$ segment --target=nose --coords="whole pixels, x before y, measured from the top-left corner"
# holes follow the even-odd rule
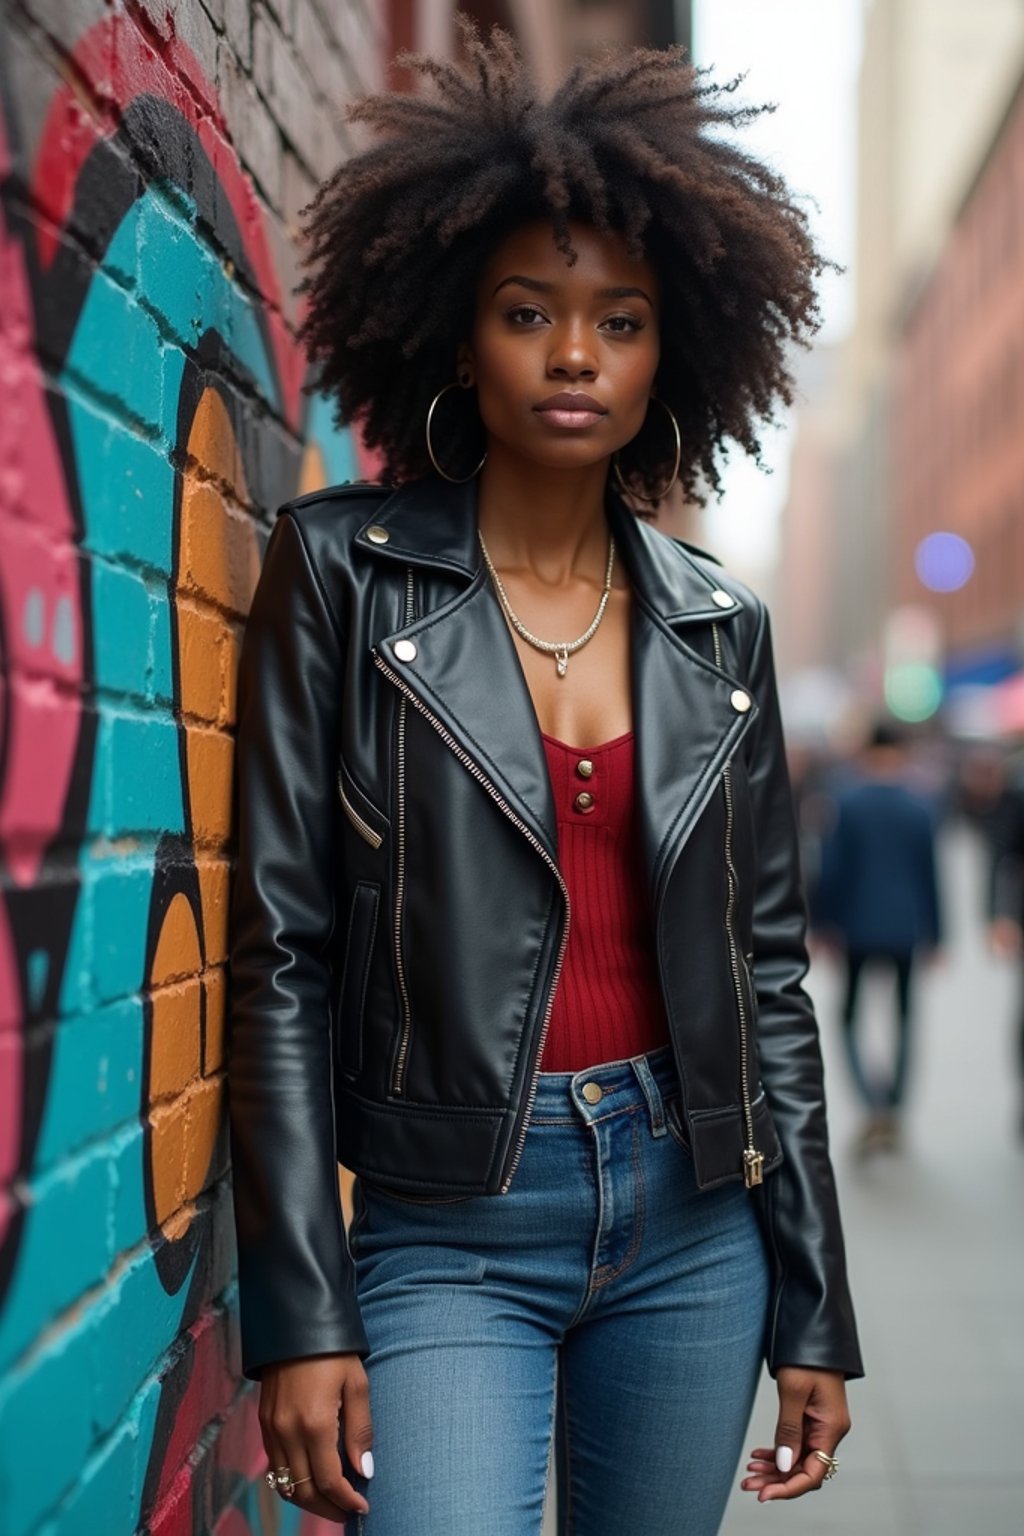
[[[552,344],[549,354],[547,372],[550,377],[571,380],[596,378],[598,370],[597,362],[585,325],[572,323],[557,328],[552,338]]]

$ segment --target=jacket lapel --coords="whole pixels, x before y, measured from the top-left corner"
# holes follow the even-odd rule
[[[514,643],[480,555],[477,534],[475,483],[455,487],[440,481],[422,481],[396,492],[355,537],[358,546],[399,561],[463,576],[466,584],[447,602],[378,640],[378,653],[530,829],[557,861],[557,832],[554,804],[538,721]],[[386,530],[387,543],[375,542],[368,529]],[[409,657],[402,640],[414,643],[416,655]]]
[[[476,484],[453,486],[426,479],[397,490],[356,534],[355,544],[376,556],[458,575],[464,584],[447,603],[380,638],[375,648],[382,659],[556,859],[557,839],[554,805],[539,726],[514,643],[480,556],[476,533]],[[697,653],[683,638],[689,625],[728,620],[742,609],[735,597],[726,608],[724,593],[684,548],[637,518],[613,491],[608,492],[607,516],[634,589],[631,652],[639,820],[653,896],[657,899],[674,859],[711,794],[728,759],[756,715],[756,705],[739,712],[733,701],[739,683]],[[415,656],[398,644],[413,641]]]
[[[719,781],[722,771],[758,712],[755,701],[746,710],[735,707],[749,698],[743,686],[685,642],[687,628],[727,621],[742,611],[738,600],[719,586],[678,541],[666,537],[630,512],[617,496],[609,495],[609,521],[632,580],[634,592],[631,665],[635,740],[635,777],[639,823],[655,908],[676,858]]]

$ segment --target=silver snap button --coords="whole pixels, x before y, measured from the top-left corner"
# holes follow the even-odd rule
[[[734,601],[729,593],[721,589],[717,589],[711,592],[711,599],[714,604],[721,608],[730,608],[734,606]]]
[[[382,545],[388,543],[390,536],[389,531],[385,528],[379,525],[371,525],[366,531],[367,538],[372,542]]]
[[[592,1105],[596,1105],[603,1098],[603,1090],[599,1084],[590,1080],[582,1086],[581,1093],[586,1102]]]
[[[395,642],[393,647],[394,655],[400,660],[406,662],[411,662],[417,657],[417,647],[413,641],[406,639],[400,639]]]
[[[742,713],[746,713],[751,707],[752,703],[751,696],[742,690],[736,689],[730,694],[730,702],[735,711]]]

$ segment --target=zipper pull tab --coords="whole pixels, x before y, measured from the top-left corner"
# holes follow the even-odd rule
[[[763,1175],[764,1155],[752,1147],[745,1149],[743,1156],[745,1185],[748,1189],[760,1186],[763,1181]]]

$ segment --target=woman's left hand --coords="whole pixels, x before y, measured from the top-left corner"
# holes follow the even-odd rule
[[[827,1462],[814,1453],[820,1451],[825,1458],[835,1457],[836,1449],[851,1427],[843,1372],[781,1366],[776,1375],[780,1403],[774,1447],[754,1449],[741,1488],[758,1494],[758,1502],[794,1498],[819,1488],[830,1470]]]

